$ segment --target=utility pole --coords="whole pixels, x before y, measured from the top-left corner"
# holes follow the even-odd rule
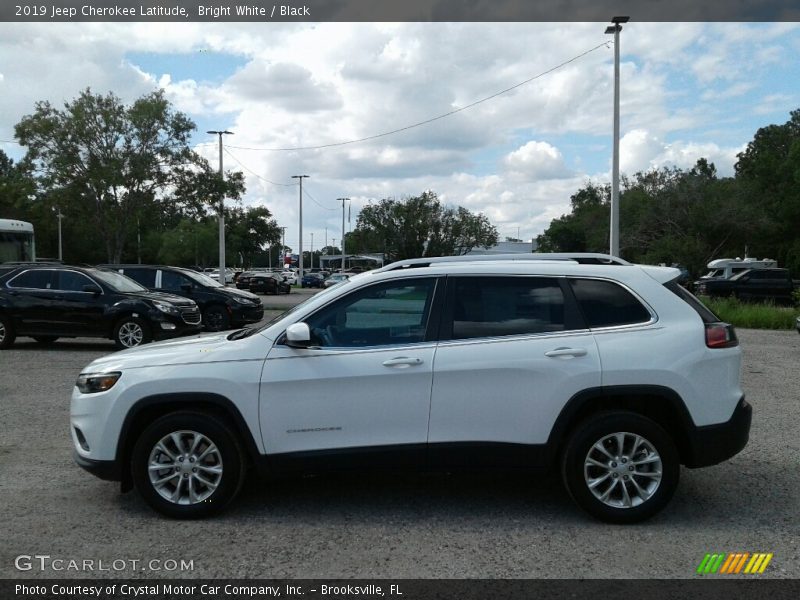
[[[614,100],[613,123],[613,147],[612,170],[611,210],[610,219],[610,255],[619,256],[619,143],[620,129],[619,125],[620,85],[620,33],[622,29],[621,24],[629,21],[629,16],[614,16],[611,21],[613,25],[606,28],[605,34],[614,34]]]
[[[283,269],[285,268],[285,248],[286,250],[285,239],[286,227],[281,227],[282,233],[282,245],[280,255],[280,268]]]
[[[314,245],[314,234],[313,232],[309,235],[311,235],[311,244],[310,259],[311,267],[310,267],[313,271],[314,265],[314,255],[313,251]]]
[[[60,210],[60,207],[57,207],[58,230],[58,258],[59,262],[63,262],[62,241],[62,220],[64,217]]]
[[[298,281],[301,281],[303,276],[303,244],[302,240],[303,236],[303,220],[302,205],[303,195],[302,191],[303,187],[303,179],[310,177],[307,175],[295,175],[291,177],[294,178],[299,179],[299,270]]]
[[[342,235],[341,239],[342,245],[342,272],[345,272],[346,268],[345,263],[345,216],[345,202],[351,200],[348,198],[338,198],[342,203]]]
[[[219,282],[224,286],[226,282],[226,269],[225,246],[224,211],[224,193],[219,200],[219,268]],[[226,130],[219,131],[215,130],[207,131],[208,134],[216,134],[219,138],[219,173],[221,180],[224,176],[223,171],[223,148],[222,135],[231,135],[234,133]]]

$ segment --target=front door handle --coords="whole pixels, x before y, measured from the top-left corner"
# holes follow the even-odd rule
[[[390,359],[383,362],[382,364],[387,367],[406,368],[412,366],[423,364],[423,360],[419,358],[401,357]]]
[[[544,353],[546,357],[578,357],[587,355],[587,350],[583,348],[558,348]]]

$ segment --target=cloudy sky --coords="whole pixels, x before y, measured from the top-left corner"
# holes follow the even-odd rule
[[[0,148],[17,160],[23,152],[13,141],[13,126],[42,99],[61,105],[89,86],[96,93],[114,92],[128,102],[158,87],[197,123],[196,148],[217,166],[216,137],[205,134],[208,129],[228,129],[236,134],[225,138],[224,168],[241,170],[247,175],[246,205],[266,205],[286,230],[286,244],[298,248],[298,190],[291,175],[310,174],[304,185],[304,247],[318,246],[341,238],[341,197],[352,198],[352,226],[359,208],[370,201],[435,190],[446,203],[485,213],[502,235],[529,239],[542,232],[553,218],[569,211],[569,196],[589,180],[604,182],[610,179],[613,90],[613,49],[603,23],[535,23],[513,24],[441,23],[282,24],[270,23],[60,23],[38,24],[2,23],[0,27]],[[621,169],[625,174],[666,165],[691,167],[700,156],[713,161],[722,175],[732,175],[736,157],[760,126],[788,121],[790,111],[800,107],[800,28],[794,24],[631,23],[625,26],[621,42]],[[531,79],[513,90],[431,123],[359,143],[341,144],[410,126],[459,109]]]

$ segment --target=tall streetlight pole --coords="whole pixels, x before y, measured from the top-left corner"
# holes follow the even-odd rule
[[[303,191],[302,193],[303,185],[303,179],[310,177],[307,175],[295,175],[291,177],[294,178],[299,179],[299,270],[298,281],[302,281],[303,273],[303,216],[302,209]]]
[[[311,235],[311,247],[310,254],[311,270],[313,270],[314,266],[314,236],[313,232],[309,235]]]
[[[607,27],[605,34],[614,34],[614,57],[615,61],[614,74],[614,100],[612,178],[610,226],[610,255],[619,257],[619,129],[620,59],[620,45],[619,41],[622,28],[621,24],[629,21],[629,16],[614,16],[611,21],[614,25]]]
[[[56,214],[58,221],[58,258],[59,262],[63,262],[62,243],[62,220],[64,217],[60,210],[60,206],[57,209],[58,213]]]
[[[348,198],[338,198],[342,203],[342,234],[341,238],[342,246],[342,272],[344,273],[346,269],[345,262],[345,202],[351,200]]]
[[[219,282],[224,286],[226,283],[226,269],[225,246],[224,211],[224,194],[222,194],[219,201],[219,278]],[[222,135],[231,135],[234,133],[226,130],[212,130],[206,132],[209,134],[216,134],[219,138],[219,173],[221,180],[224,176],[223,171],[223,148]]]
[[[285,248],[286,250],[285,239],[286,227],[281,227],[282,233],[282,243],[280,255],[280,268],[283,269],[285,268]]]

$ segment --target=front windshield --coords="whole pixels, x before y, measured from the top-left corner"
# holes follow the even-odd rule
[[[91,270],[91,275],[98,279],[113,290],[117,292],[125,293],[132,292],[147,292],[148,290],[132,279],[115,271],[103,270]]]
[[[189,278],[203,286],[208,287],[225,287],[219,281],[212,278],[205,274],[189,270],[183,272]]]
[[[284,318],[305,307],[305,305],[311,302],[335,293],[340,293],[341,286],[337,285],[323,290],[311,296],[301,303],[271,319],[271,320],[255,329],[255,331],[262,331],[268,328],[275,323]]]

